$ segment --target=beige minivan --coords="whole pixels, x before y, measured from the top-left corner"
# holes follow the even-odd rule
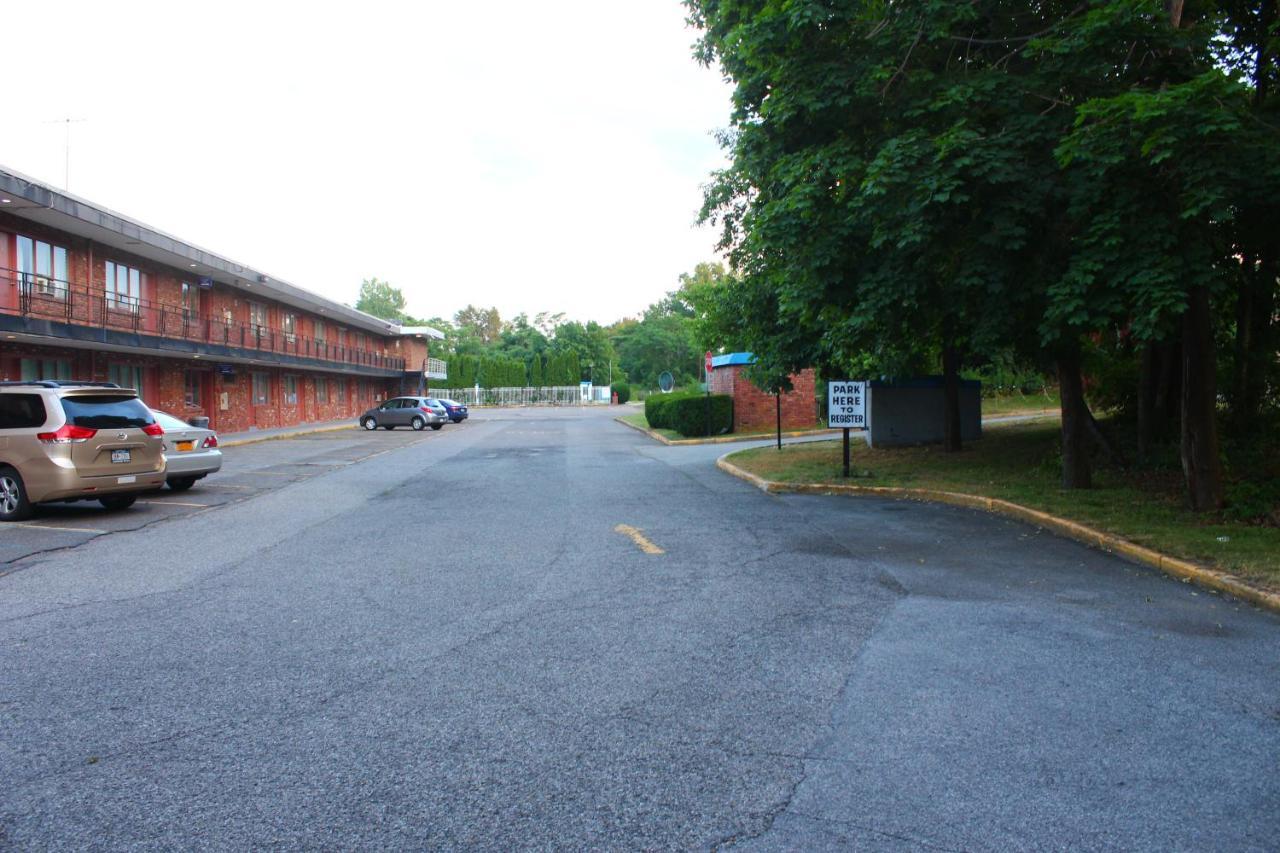
[[[54,501],[97,500],[107,509],[123,509],[133,504],[138,492],[161,487],[165,481],[162,429],[134,391],[111,383],[42,380],[0,383],[0,521],[16,521],[29,517],[35,504]]]

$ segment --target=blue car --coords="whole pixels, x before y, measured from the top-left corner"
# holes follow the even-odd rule
[[[446,410],[449,420],[454,423],[459,423],[468,417],[468,407],[451,399],[442,399],[437,400]]]

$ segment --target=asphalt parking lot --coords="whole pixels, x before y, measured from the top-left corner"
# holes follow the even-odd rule
[[[340,431],[232,448],[224,473],[191,491],[110,516],[90,506],[47,514],[20,535],[53,536],[60,525],[121,531],[68,539],[74,546],[0,569],[0,849],[467,849],[1272,850],[1279,835],[1280,621],[1272,615],[1009,519],[953,507],[869,498],[766,494],[714,467],[723,446],[663,446],[614,422],[606,409],[491,410],[437,433]]]
[[[124,511],[108,511],[95,501],[42,505],[30,521],[4,524],[0,538],[0,576],[14,570],[14,564],[29,556],[72,548],[102,536],[145,528],[163,520],[201,513],[233,503],[241,502],[418,442],[448,440],[449,435],[468,428],[468,423],[451,424],[439,431],[415,432],[406,428],[368,434],[353,423],[350,430],[319,432],[291,438],[274,439],[223,449],[223,470],[197,482],[191,490],[179,493],[166,489],[141,495],[134,506]]]

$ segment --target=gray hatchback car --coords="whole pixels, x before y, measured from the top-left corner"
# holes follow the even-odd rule
[[[374,408],[367,410],[361,417],[359,423],[365,430],[372,431],[380,427],[391,430],[398,426],[408,426],[416,430],[421,430],[427,426],[438,431],[448,420],[447,412],[441,404],[433,398],[421,397],[398,397],[386,401]]]

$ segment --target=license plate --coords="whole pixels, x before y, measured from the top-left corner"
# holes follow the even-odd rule
[[[192,450],[194,446],[194,441],[177,441],[176,446],[177,450],[183,452]]]
[[[111,463],[129,463],[131,460],[131,451],[127,449],[120,449],[111,451]]]

